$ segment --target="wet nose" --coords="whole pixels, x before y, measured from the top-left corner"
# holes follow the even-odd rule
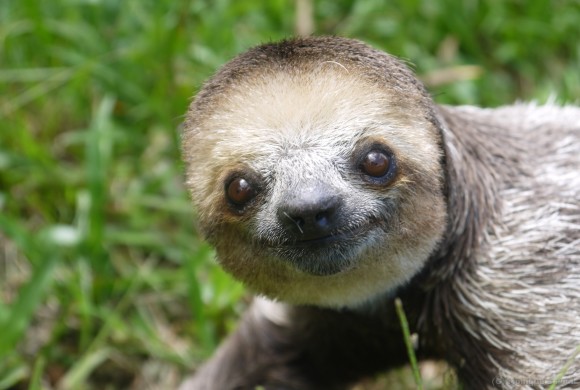
[[[339,216],[339,212],[342,204],[341,197],[329,186],[322,183],[317,183],[304,186],[297,186],[290,192],[280,204],[277,211],[277,217],[284,228],[297,240],[311,240],[324,237],[329,235],[338,228]]]

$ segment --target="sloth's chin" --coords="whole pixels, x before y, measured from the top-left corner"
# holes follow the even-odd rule
[[[316,276],[330,276],[347,271],[357,266],[364,252],[376,242],[377,230],[367,226],[363,228],[313,239],[300,241],[293,241],[271,248],[275,257],[297,269],[305,273]]]

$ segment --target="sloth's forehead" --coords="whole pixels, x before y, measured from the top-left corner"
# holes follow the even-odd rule
[[[372,135],[379,127],[383,132],[385,128],[398,129],[413,126],[414,116],[407,115],[394,105],[388,93],[371,84],[350,74],[340,67],[338,71],[315,72],[303,74],[274,73],[259,79],[252,79],[235,85],[220,100],[213,114],[205,124],[206,135],[220,154],[229,153],[237,156],[249,154],[253,161],[261,151],[267,156],[275,152],[290,156],[294,151],[317,150],[321,153],[343,151],[347,153],[360,138]]]

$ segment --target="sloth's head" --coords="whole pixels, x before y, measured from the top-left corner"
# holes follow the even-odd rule
[[[404,284],[423,267],[441,239],[446,223],[446,208],[443,193],[444,172],[440,134],[434,117],[433,104],[421,85],[401,62],[360,42],[338,38],[308,38],[260,46],[241,55],[222,68],[204,87],[190,107],[186,122],[183,148],[187,169],[187,183],[198,211],[201,230],[209,242],[215,246],[219,262],[229,272],[256,292],[291,303],[330,306],[355,306]]]

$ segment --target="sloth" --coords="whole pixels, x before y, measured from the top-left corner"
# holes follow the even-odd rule
[[[215,249],[218,263],[256,295],[237,328],[202,367],[180,389],[348,389],[362,379],[409,362],[394,299],[402,300],[411,330],[416,336],[416,358],[447,360],[465,389],[508,388],[545,388],[558,379],[558,386],[580,388],[580,108],[572,106],[518,104],[491,109],[435,105],[424,87],[402,61],[358,41],[336,37],[294,38],[255,47],[233,59],[205,84],[187,111],[182,142],[187,184],[196,210],[201,234]]]

